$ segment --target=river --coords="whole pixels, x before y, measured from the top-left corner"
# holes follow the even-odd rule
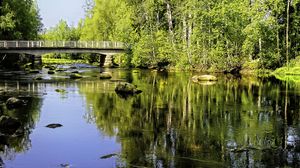
[[[5,136],[0,134],[0,167],[28,168],[39,167],[77,167],[81,168],[108,167],[156,167],[160,168],[195,167],[300,167],[300,84],[283,82],[273,78],[257,78],[249,76],[215,75],[220,79],[216,82],[193,83],[191,79],[195,72],[160,72],[145,70],[104,69],[113,73],[113,77],[110,81],[97,79],[98,69],[92,68],[78,70],[85,78],[76,80],[64,79],[65,72],[53,76],[43,73],[43,81],[31,81],[33,74],[9,75],[2,75],[0,83],[0,105],[4,114],[16,118],[22,122],[23,132],[16,136]],[[116,94],[114,89],[119,81],[126,81],[134,84],[144,92],[135,96],[123,97]],[[27,101],[26,106],[22,108],[10,110],[5,107],[5,101],[12,96],[18,97]],[[45,126],[57,122],[63,126],[53,129]]]

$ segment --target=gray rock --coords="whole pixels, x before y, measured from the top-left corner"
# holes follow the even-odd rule
[[[57,69],[56,68],[55,66],[51,66],[51,67],[48,69],[53,71]]]
[[[197,76],[193,76],[192,79],[193,82],[208,81],[217,81],[218,80],[217,77],[216,77],[212,75],[199,75],[201,76],[195,75]]]
[[[60,167],[65,168],[70,168],[71,167],[70,164],[66,163],[67,164],[60,164]]]
[[[71,74],[70,77],[72,79],[78,79],[83,78],[80,74],[74,73],[75,74]]]
[[[100,157],[100,159],[107,159],[118,155],[114,153],[112,154],[105,155]]]
[[[57,128],[64,126],[60,124],[55,124],[57,123],[53,124],[50,124],[45,127],[50,128],[54,129]]]
[[[54,70],[50,70],[49,69],[48,74],[55,74],[55,71]]]
[[[45,65],[44,68],[51,70],[55,70],[57,68],[55,66],[49,65]]]
[[[55,89],[56,92],[61,93],[66,93],[66,90],[64,89]]]
[[[63,72],[67,70],[64,68],[57,68],[56,71],[59,72]]]
[[[35,80],[43,80],[43,78],[39,76],[34,79]]]
[[[99,74],[100,79],[111,79],[112,78],[112,74],[109,72],[102,72],[104,73],[100,73],[100,76]]]
[[[29,70],[29,73],[38,74],[40,71],[36,69],[32,69],[34,70]]]
[[[138,88],[134,85],[126,82],[122,82],[118,83],[118,84],[115,89],[115,92],[118,94],[129,94],[133,95],[134,94],[138,94],[142,92],[141,90],[137,89]]]

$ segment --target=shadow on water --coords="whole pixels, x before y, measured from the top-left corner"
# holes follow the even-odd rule
[[[250,77],[219,76],[219,81],[210,85],[192,83],[190,79],[192,74],[186,73],[175,73],[163,74],[156,72],[141,71],[133,73],[127,72],[121,75],[143,90],[142,94],[123,99],[112,92],[95,94],[98,89],[82,85],[78,89],[86,97],[87,105],[91,108],[88,113],[90,120],[94,121],[100,131],[109,136],[117,136],[122,148],[118,167],[140,166],[151,167],[246,167],[300,166],[300,130],[298,126],[300,117],[299,113],[300,107],[299,101],[300,95],[300,87],[279,81],[275,79],[258,79]]]
[[[5,167],[3,160],[13,160],[18,153],[23,153],[31,148],[31,141],[29,137],[30,133],[34,128],[39,119],[40,113],[40,109],[42,101],[39,97],[32,95],[33,92],[25,91],[29,87],[27,86],[19,85],[17,90],[17,86],[11,83],[1,83],[0,88],[4,88],[0,92],[0,167]],[[6,101],[11,97],[15,97],[23,101],[25,103],[21,106],[15,107],[10,107],[6,105]]]

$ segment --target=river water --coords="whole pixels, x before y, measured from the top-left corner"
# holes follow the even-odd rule
[[[78,70],[85,78],[77,80],[63,79],[68,72],[52,76],[43,74],[44,81],[31,81],[33,74],[9,75],[3,75],[0,84],[0,101],[3,114],[19,119],[22,123],[23,133],[16,136],[0,136],[0,167],[26,168],[69,167],[89,168],[100,167],[156,167],[160,168],[195,167],[300,167],[300,106],[299,102],[300,90],[300,84],[282,82],[274,78],[262,79],[247,76],[237,77],[230,75],[217,75],[219,80],[214,83],[193,83],[190,78],[197,73],[187,72],[171,72],[167,73],[143,70],[108,69],[113,75],[112,80],[101,80],[97,77],[98,69],[82,69]],[[126,81],[134,84],[143,91],[141,94],[125,98],[116,94],[113,90],[119,81]],[[21,109],[9,110],[5,107],[5,101],[12,96],[18,97],[27,101],[27,105]],[[64,126],[55,129],[44,127],[53,123],[58,123]],[[57,89],[65,90],[58,93]]]

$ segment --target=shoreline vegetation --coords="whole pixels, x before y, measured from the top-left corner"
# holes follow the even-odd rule
[[[273,76],[280,80],[298,82],[300,82],[300,66],[296,63],[297,59],[291,61],[295,63],[294,64],[289,66],[290,67],[281,67],[274,70],[266,69],[253,69],[245,68],[238,72],[238,74],[246,76],[249,75],[247,76],[268,77]],[[78,60],[67,59],[51,58],[43,58],[43,64],[47,65],[50,64],[88,64],[96,66],[99,66],[99,62],[89,63],[85,60],[82,59]],[[200,69],[195,68],[191,69],[179,69],[175,67],[167,67],[167,68],[163,70],[168,71],[186,71],[201,72],[211,74],[225,73],[223,72],[212,71],[206,70],[204,71]],[[152,69],[159,70],[159,69],[152,67],[150,68],[145,68],[148,69]],[[120,66],[120,67],[125,68],[127,67]],[[134,67],[131,68],[135,69]]]

